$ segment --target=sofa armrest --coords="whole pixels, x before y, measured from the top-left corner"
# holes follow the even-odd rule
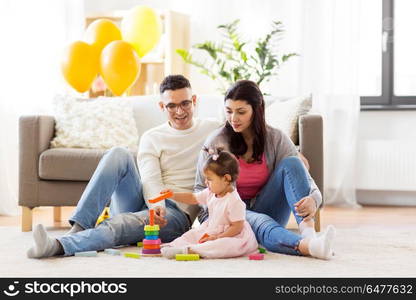
[[[323,123],[322,116],[317,114],[307,114],[299,117],[299,142],[300,152],[307,158],[310,165],[310,174],[316,183],[323,196],[324,180],[324,172],[323,149]]]
[[[19,206],[36,207],[38,202],[39,162],[39,157],[42,152],[49,148],[50,142],[54,135],[55,119],[51,116],[21,116],[19,120]]]

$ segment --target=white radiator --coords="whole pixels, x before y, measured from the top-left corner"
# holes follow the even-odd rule
[[[416,141],[408,140],[369,140],[365,141],[361,141],[358,148],[357,159],[357,189],[366,190],[401,191],[416,191]]]

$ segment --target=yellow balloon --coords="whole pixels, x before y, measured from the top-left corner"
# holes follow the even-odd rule
[[[124,41],[113,41],[104,48],[100,57],[100,73],[107,85],[114,95],[120,96],[135,82],[140,73],[140,63],[139,58],[130,44]]]
[[[73,88],[79,92],[83,92],[87,91],[90,87],[94,79],[97,75],[98,71],[98,65],[94,49],[92,46],[82,41],[77,41],[72,43],[65,49],[61,65],[61,70],[65,79]]]
[[[106,19],[99,19],[92,22],[88,27],[85,33],[85,41],[90,44],[94,47],[97,53],[97,60],[101,52],[104,47],[111,42],[117,40],[121,40],[122,36],[120,31],[116,24],[110,20]]]
[[[152,8],[145,6],[139,5],[130,10],[126,16],[122,19],[121,28],[123,40],[129,42],[134,48],[140,57],[144,56],[156,46],[160,38],[162,31],[162,25],[160,17],[157,14]]]

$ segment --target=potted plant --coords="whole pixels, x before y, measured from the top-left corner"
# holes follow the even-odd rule
[[[239,18],[228,24],[220,25],[217,28],[222,32],[223,40],[219,42],[208,41],[193,45],[192,48],[204,51],[207,55],[210,61],[206,61],[202,62],[193,58],[192,53],[185,49],[177,49],[176,52],[181,56],[184,61],[197,67],[201,73],[206,75],[217,82],[219,91],[224,92],[234,82],[241,79],[248,79],[256,82],[260,87],[262,83],[269,81],[271,77],[277,75],[280,67],[293,56],[297,56],[297,53],[289,53],[278,56],[276,49],[276,44],[283,32],[283,24],[279,21],[274,21],[270,32],[263,38],[258,39],[253,45],[246,41],[242,41],[238,31]]]

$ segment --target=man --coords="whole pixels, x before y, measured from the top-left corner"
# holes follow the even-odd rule
[[[170,75],[165,78],[160,86],[161,99],[159,105],[166,115],[169,121],[145,132],[141,138],[137,158],[138,171],[135,165],[133,157],[126,149],[118,147],[110,149],[102,158],[84,192],[70,221],[73,226],[67,234],[57,239],[49,237],[42,224],[36,226],[33,233],[35,245],[26,252],[29,258],[39,258],[65,254],[72,255],[77,252],[105,249],[120,245],[133,244],[144,239],[144,226],[148,221],[148,208],[155,208],[155,223],[161,227],[160,238],[165,242],[170,242],[190,229],[200,207],[174,203],[168,199],[151,205],[148,200],[159,195],[161,190],[170,189],[175,192],[192,191],[195,178],[197,158],[205,138],[215,129],[220,126],[219,122],[195,119],[193,115],[197,99],[192,93],[190,82],[181,75]],[[110,209],[110,217],[95,228],[96,220],[111,198]]]

